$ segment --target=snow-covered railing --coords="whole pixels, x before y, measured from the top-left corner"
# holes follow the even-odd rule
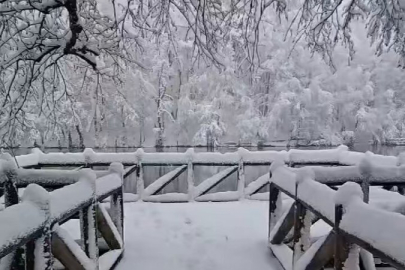
[[[51,166],[99,166],[108,165],[113,162],[119,162],[126,166],[142,164],[142,166],[152,166],[167,165],[176,166],[187,165],[191,159],[193,165],[214,166],[227,166],[238,165],[242,159],[244,165],[252,166],[265,165],[270,165],[274,160],[279,159],[292,166],[303,165],[358,165],[364,157],[364,153],[355,152],[349,151],[347,147],[342,145],[334,149],[318,150],[308,150],[292,149],[288,151],[249,151],[243,148],[239,148],[236,152],[225,153],[211,152],[196,152],[191,148],[183,153],[164,153],[166,152],[152,153],[144,152],[142,148],[134,152],[112,153],[96,153],[92,149],[88,148],[81,153],[44,153],[38,149],[33,149],[30,154],[15,157],[18,165],[25,168]],[[385,156],[372,154],[371,161],[376,164],[396,166],[399,158],[392,156]]]
[[[132,187],[136,186],[137,194],[136,198],[146,201],[157,202],[215,201],[224,201],[246,199],[268,200],[268,194],[260,191],[269,184],[269,175],[265,174],[249,184],[245,182],[245,166],[269,166],[277,159],[295,169],[302,166],[309,166],[314,170],[316,180],[331,186],[340,185],[348,181],[363,183],[364,190],[370,185],[398,186],[401,192],[405,183],[405,166],[396,166],[402,164],[401,157],[383,156],[370,153],[360,153],[348,151],[347,146],[340,146],[334,149],[318,150],[306,150],[292,149],[288,151],[272,151],[254,152],[241,148],[235,152],[222,154],[218,153],[196,153],[193,149],[189,149],[184,153],[146,153],[141,149],[131,153],[96,153],[91,149],[87,149],[82,153],[53,153],[45,154],[34,148],[31,154],[15,157],[20,167],[28,168],[78,166],[94,168],[107,165],[113,162],[119,162],[131,167],[131,171],[136,171],[136,179],[132,178],[128,186]],[[52,188],[73,182],[79,171],[52,171],[41,173],[35,172],[35,169],[21,169],[15,181],[18,187],[26,185],[32,180]],[[162,176],[147,186],[144,179],[144,166],[176,166],[173,170]],[[194,170],[195,166],[219,166],[228,167],[197,185],[194,181]],[[187,170],[187,183],[188,187],[186,193],[171,193],[161,194],[165,187],[173,181]],[[212,193],[207,193],[235,172],[237,176],[237,190]],[[365,159],[368,164],[376,165],[366,175],[361,169]],[[97,171],[98,176],[104,175],[106,171]],[[322,167],[318,165],[325,165],[328,167]]]
[[[0,212],[0,266],[4,269],[52,269],[53,256],[64,265],[66,269],[90,270],[97,269],[109,269],[114,266],[123,254],[123,179],[125,171],[122,164],[114,163],[110,165],[108,174],[96,179],[96,174],[90,169],[80,170],[80,179],[73,184],[67,185],[52,192],[48,192],[38,184],[29,184],[25,190],[20,203],[15,186],[6,190],[6,209]],[[76,216],[80,215],[81,225],[82,247],[61,227],[59,225]],[[97,229],[111,250],[99,257],[98,234]],[[108,212],[99,202],[110,196],[110,209]],[[14,170],[6,170],[5,176],[9,173]]]
[[[273,163],[271,170],[269,212],[269,244],[271,249],[285,269],[302,270],[311,270],[322,269],[330,260],[334,259],[334,269],[359,269],[359,264],[375,266],[373,254],[397,269],[405,269],[405,216],[391,211],[401,211],[405,205],[405,198],[393,192],[380,189],[371,192],[370,204],[367,204],[369,198],[364,198],[362,188],[357,183],[347,182],[336,191],[325,184],[315,181],[315,174],[312,168],[291,169],[285,166],[281,160]],[[311,239],[311,228],[313,223],[319,219],[330,226],[325,235],[315,240]],[[293,201],[284,201],[288,207],[282,212],[280,192],[288,195]],[[372,171],[373,166],[368,167],[364,160],[360,166],[363,174]],[[373,194],[378,194],[380,198],[374,199]],[[287,244],[291,240],[291,249]],[[291,230],[293,235],[289,236]],[[392,207],[393,203],[397,207]]]

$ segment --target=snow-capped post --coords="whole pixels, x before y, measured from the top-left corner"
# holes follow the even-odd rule
[[[334,269],[337,270],[350,269],[354,269],[349,265],[358,265],[359,251],[358,246],[350,243],[346,237],[341,233],[340,228],[340,223],[347,207],[351,203],[356,200],[364,200],[362,189],[359,185],[353,182],[347,182],[339,188],[335,196],[335,218],[334,229],[336,240],[335,239],[334,262]]]
[[[297,262],[304,252],[309,248],[310,244],[310,228],[312,220],[311,216],[305,207],[298,199],[298,193],[300,184],[306,181],[310,181],[314,178],[312,169],[304,168],[299,169],[297,174],[295,186],[295,200],[296,208],[295,206],[294,225],[294,236],[293,241],[294,247],[293,253],[294,257],[293,259],[293,263]]]
[[[397,166],[401,167],[399,168],[402,176],[403,175],[405,175],[401,173],[404,172],[405,172],[405,152],[402,152],[398,155],[397,160]],[[398,188],[398,192],[403,195],[405,195],[405,186],[403,185],[399,185]]]
[[[90,170],[93,166],[92,165],[95,158],[96,153],[94,152],[92,148],[85,148],[85,150],[83,152],[85,163],[85,168],[90,168]]]
[[[41,156],[45,154],[38,148],[34,148],[32,149],[31,149],[30,153],[37,156],[38,164],[33,166],[34,169],[41,169],[40,160],[41,160]]]
[[[139,198],[139,200],[143,200],[144,192],[144,182],[143,175],[142,158],[144,154],[144,152],[142,148],[140,148],[135,152],[136,160],[138,166],[136,174],[136,179],[137,177],[136,183],[137,191]]]
[[[124,203],[123,196],[123,186],[122,184],[119,192],[115,193],[111,196],[110,204],[110,208],[111,218],[118,231],[121,236],[122,239],[124,239],[123,230],[123,224],[124,226],[123,220],[124,216],[123,215],[123,201]],[[110,164],[109,171],[110,173],[114,173],[118,174],[121,178],[121,182],[123,185],[124,168],[124,167],[121,163],[115,162]]]
[[[275,159],[272,163],[270,167],[269,177],[270,181],[269,188],[269,224],[268,237],[270,241],[270,234],[277,221],[278,217],[277,215],[278,211],[278,209],[277,208],[281,201],[280,191],[278,189],[272,181],[272,177],[274,173],[279,167],[283,167],[284,166],[284,162],[279,159]]]
[[[18,194],[18,190],[16,186],[17,174],[17,165],[13,157],[8,153],[2,153],[0,156],[0,178],[4,184],[3,189],[4,187],[5,207],[8,207],[15,204],[19,202]]]
[[[240,199],[244,199],[245,180],[244,161],[244,156],[246,156],[249,152],[249,151],[241,147],[239,148],[238,149],[239,162],[238,165],[238,187],[239,197]]]
[[[187,162],[187,174],[188,194],[188,199],[189,201],[193,201],[194,199],[194,167],[193,162],[194,154],[194,150],[193,148],[189,148],[186,152]]]
[[[372,167],[371,160],[373,153],[369,152],[366,152],[364,157],[361,161],[359,165],[360,175],[361,173],[362,179],[361,186],[364,196],[363,195],[364,202],[368,203],[369,201],[369,191],[370,185],[371,171]]]
[[[26,259],[26,269],[45,270],[49,270],[53,269],[53,260],[51,246],[52,238],[52,234],[50,210],[50,195],[45,189],[40,186],[36,184],[31,184],[27,186],[22,197],[22,202],[29,202],[35,204],[42,212],[45,218],[45,221],[41,236],[37,239],[32,242],[27,243],[25,261]]]
[[[90,206],[81,210],[80,213],[81,241],[82,239],[83,248],[87,256],[97,265],[98,255],[98,244],[96,216],[96,203],[97,205],[96,196],[96,174],[90,169],[85,169],[81,171],[83,175],[79,181],[84,181],[91,186],[92,190],[92,201]]]

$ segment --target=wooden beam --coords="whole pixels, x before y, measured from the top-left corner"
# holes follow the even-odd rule
[[[144,197],[158,194],[161,191],[172,181],[175,179],[187,169],[187,165],[183,165],[183,166],[177,168],[164,175],[149,185],[149,186],[144,189]]]
[[[334,232],[330,231],[328,235],[321,238],[316,241],[302,256],[297,262],[297,265],[301,265],[306,262],[308,262],[305,267],[301,267],[300,269],[305,270],[319,270],[323,268],[333,257],[334,252],[335,236]],[[308,259],[309,256],[313,258]]]
[[[284,240],[294,225],[295,204],[294,202],[290,207],[277,223],[273,229],[270,235],[270,240],[271,244],[282,244]],[[277,225],[280,224],[279,226]]]
[[[53,233],[52,238],[52,252],[55,258],[59,260],[62,264],[64,266],[69,270],[87,270],[73,253],[72,251],[66,244],[63,240],[57,233]],[[79,245],[77,245],[76,249],[80,249]]]
[[[99,204],[98,203],[97,212],[96,210],[97,227],[110,249],[114,250],[115,249],[121,249],[122,247],[122,239],[117,228],[113,222],[107,211],[103,205]]]
[[[221,171],[205,180],[201,183],[194,189],[195,194],[195,198],[206,194],[220,183],[225,179],[238,170],[238,166],[235,166],[231,167]]]

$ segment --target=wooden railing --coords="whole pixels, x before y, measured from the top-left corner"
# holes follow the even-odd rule
[[[393,168],[385,167],[380,168],[364,166],[353,170],[353,168],[312,168],[292,169],[286,167],[281,162],[273,165],[271,171],[269,209],[269,245],[274,255],[278,258],[284,269],[301,270],[312,270],[323,269],[332,259],[334,263],[334,269],[341,270],[346,263],[346,269],[357,269],[359,264],[364,269],[375,269],[374,255],[397,269],[405,269],[405,253],[403,247],[405,240],[405,218],[402,214],[389,211],[389,206],[385,203],[380,204],[371,200],[369,205],[369,186],[389,183],[403,186],[405,182],[395,177],[399,175],[395,170],[400,170],[404,167]],[[321,218],[330,228],[325,235],[312,243],[310,237],[311,225]],[[328,186],[341,184],[343,179],[328,180],[326,185],[319,182],[328,170],[342,173],[343,177],[354,181],[347,182],[336,191]],[[281,197],[280,192],[285,194],[292,199],[283,211],[281,207]],[[381,191],[387,193],[387,199],[400,195],[387,191]],[[349,170],[344,174],[345,169]],[[358,176],[351,179],[354,175]]]
[[[336,166],[335,171],[331,170],[322,171],[322,168],[316,169],[317,180],[337,185],[344,183],[349,178],[363,179],[359,171],[358,166],[365,157],[365,153],[351,152],[344,145],[335,149],[321,150],[300,150],[294,149],[287,151],[249,151],[242,148],[235,152],[222,154],[218,153],[195,153],[193,149],[189,149],[184,153],[146,153],[140,148],[136,152],[120,153],[96,153],[90,148],[81,153],[51,153],[45,154],[34,148],[31,154],[16,157],[17,162],[21,168],[26,168],[18,172],[16,184],[22,187],[30,182],[36,174],[35,169],[28,168],[63,167],[85,167],[96,168],[107,165],[113,162],[119,162],[137,172],[132,186],[136,187],[137,196],[132,198],[150,202],[231,201],[243,199],[268,200],[268,194],[265,190],[269,184],[269,177],[267,173],[247,184],[246,166],[270,166],[274,160],[280,160],[291,167],[312,166]],[[73,182],[78,171],[52,170],[40,174],[36,181],[49,188],[61,186]],[[199,166],[220,166],[225,168],[216,174],[197,184],[195,180],[195,169]],[[173,169],[150,184],[145,181],[145,167],[160,166],[174,167]],[[187,190],[183,193],[176,189],[173,193],[165,193],[165,188],[177,178],[187,172],[186,178]],[[395,167],[399,161],[397,157],[368,154],[373,162],[383,165]],[[231,176],[236,174],[237,190],[221,192],[214,192],[216,187]],[[340,167],[347,167],[346,174],[342,175]],[[389,187],[395,184],[395,180],[392,176],[393,183],[384,183]],[[104,175],[104,171],[96,171],[99,176]],[[402,180],[402,174],[398,179]]]
[[[98,178],[95,172],[90,169],[85,169],[78,172],[71,172],[69,181],[55,185],[62,188],[49,192],[37,184],[28,184],[33,178],[36,182],[48,184],[54,172],[41,174],[42,171],[32,174],[17,168],[12,158],[4,155],[0,158],[0,178],[5,190],[5,209],[0,212],[0,263],[1,269],[53,269],[54,257],[67,269],[77,270],[100,269],[112,269],[122,256],[124,248],[123,232],[124,228],[123,201],[123,179],[134,170],[124,170],[123,165],[119,163],[112,163],[104,176]],[[81,240],[78,244],[60,225],[76,216],[80,217]],[[21,202],[18,195],[16,183],[26,187]],[[99,234],[103,238],[109,249],[104,251],[99,249]],[[100,202],[110,196],[110,206],[108,210]]]

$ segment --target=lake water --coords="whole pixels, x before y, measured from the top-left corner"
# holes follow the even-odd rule
[[[405,146],[376,146],[365,144],[356,144],[349,150],[361,152],[371,151],[376,154],[389,155],[397,155],[405,150]],[[144,167],[144,176],[145,186],[147,186],[161,176],[174,169],[176,167],[164,166],[157,167]],[[218,166],[196,166],[194,172],[195,184],[196,186],[206,179],[224,169],[224,167]],[[165,188],[161,193],[178,192],[187,193],[187,173],[185,172]],[[269,166],[256,166],[252,167],[246,166],[245,173],[246,184],[269,172]],[[214,188],[211,192],[232,191],[237,189],[237,174],[234,173]],[[126,179],[125,186],[125,192],[136,193],[135,175]],[[106,148],[104,149],[96,149],[95,152],[134,152],[137,148]],[[273,150],[278,151],[288,149],[280,147],[264,147],[259,149],[256,147],[246,147],[246,149],[253,151]],[[183,147],[167,147],[159,150],[163,152],[184,152],[189,148]],[[223,153],[237,151],[237,147],[221,147],[214,150]],[[13,150],[15,155],[27,154],[31,150],[26,148],[22,148]],[[53,148],[44,150],[44,152],[68,152],[68,149],[59,149]],[[205,148],[194,148],[196,152],[206,152],[211,150]],[[327,147],[306,147],[298,149],[327,149]],[[156,148],[144,148],[144,152],[156,152]],[[77,149],[71,149],[70,152],[80,152],[83,150]]]

